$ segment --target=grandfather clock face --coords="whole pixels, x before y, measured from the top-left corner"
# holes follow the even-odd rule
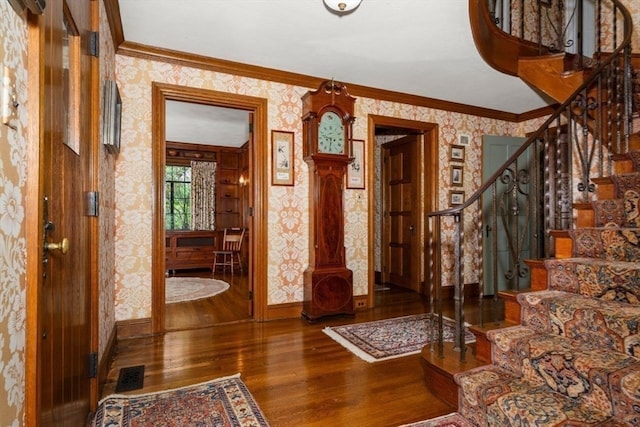
[[[318,152],[326,154],[345,154],[345,130],[343,121],[337,113],[332,111],[328,111],[322,115],[318,129]]]

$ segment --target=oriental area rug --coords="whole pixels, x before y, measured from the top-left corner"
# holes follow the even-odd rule
[[[347,349],[362,359],[368,362],[376,362],[409,355],[419,353],[425,345],[438,340],[438,316],[426,313],[363,323],[359,323],[334,327],[327,327],[322,331]],[[443,341],[448,342],[453,342],[455,329],[454,322],[450,319],[443,316]],[[475,336],[465,328],[465,339],[467,343],[475,342]]]
[[[230,285],[226,282],[216,279],[193,277],[173,277],[165,279],[165,303],[169,304],[207,298],[217,295],[228,290]]]
[[[260,427],[269,425],[259,407],[238,375],[234,375],[191,386],[153,393],[134,395],[110,395],[100,401],[91,427],[124,427],[147,426],[179,427],[190,426],[222,426]]]
[[[401,427],[475,427],[472,423],[457,413],[453,413],[429,420],[413,423],[400,426]]]

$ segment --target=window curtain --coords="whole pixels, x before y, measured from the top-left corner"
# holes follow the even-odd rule
[[[191,161],[191,187],[192,208],[191,212],[192,220],[192,229],[197,230],[215,230],[216,224],[216,207],[215,203],[216,181],[216,172],[217,164],[213,162]]]

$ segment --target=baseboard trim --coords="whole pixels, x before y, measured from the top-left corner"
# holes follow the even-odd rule
[[[471,297],[477,297],[480,295],[479,288],[479,283],[470,283],[464,285],[464,298]],[[442,286],[442,292],[443,300],[453,299],[454,295],[454,286]]]
[[[139,319],[133,319],[121,321],[116,322],[117,334],[117,340],[137,337],[146,336],[152,335],[152,323],[151,318],[143,318]]]
[[[272,320],[301,317],[302,308],[302,302],[297,302],[293,303],[277,304],[267,306],[265,320]]]
[[[360,296],[355,296],[353,297],[355,310],[358,311],[364,310],[369,308],[369,296],[367,295],[358,295]]]
[[[111,332],[102,356],[99,362],[97,377],[99,386],[99,390],[103,390],[104,385],[106,382],[111,363],[116,352],[117,348],[117,329],[115,326],[111,331]]]

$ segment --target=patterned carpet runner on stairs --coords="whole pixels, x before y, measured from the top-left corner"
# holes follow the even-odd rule
[[[522,293],[517,296],[521,309],[521,325],[489,331],[487,337],[492,347],[492,364],[456,374],[455,379],[460,391],[458,412],[476,426],[545,426],[568,425],[639,426],[640,419],[640,172],[612,176],[616,199],[593,202],[595,227],[571,230],[569,234],[573,243],[573,258],[545,260],[548,280],[548,290]],[[640,155],[633,155],[636,170],[640,170]]]

